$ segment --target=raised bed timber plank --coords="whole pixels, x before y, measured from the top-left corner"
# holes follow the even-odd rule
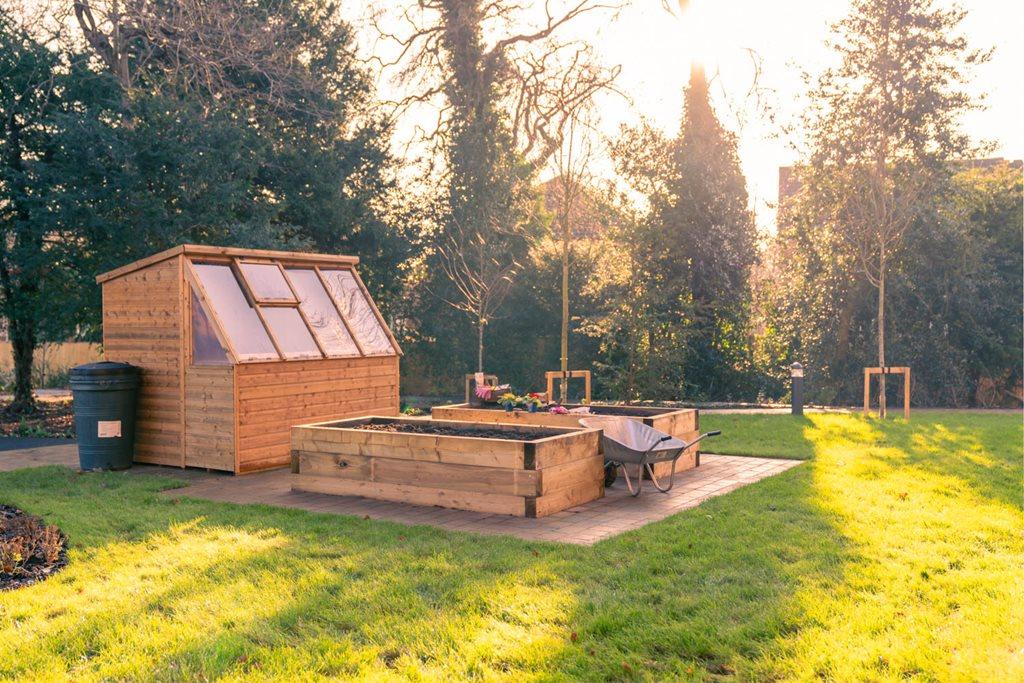
[[[421,505],[435,505],[475,511],[529,517],[541,517],[603,496],[603,459],[600,453],[599,430],[492,424],[477,425],[424,418],[368,417],[296,426],[292,428],[292,490],[360,496]],[[393,423],[448,426],[469,434],[456,435],[377,431],[359,428],[365,425]],[[496,430],[523,437],[504,439],[486,436]]]

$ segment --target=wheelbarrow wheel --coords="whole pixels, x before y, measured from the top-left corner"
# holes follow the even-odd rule
[[[618,478],[618,465],[611,463],[606,463],[604,467],[604,484],[606,488],[612,486]]]

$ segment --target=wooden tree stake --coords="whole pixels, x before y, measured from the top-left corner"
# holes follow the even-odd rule
[[[864,368],[864,396],[863,413],[868,416],[870,405],[870,377],[873,375],[903,375],[904,411],[904,417],[908,422],[910,418],[910,400],[911,370],[909,367],[897,366],[888,366],[886,367],[868,367]]]

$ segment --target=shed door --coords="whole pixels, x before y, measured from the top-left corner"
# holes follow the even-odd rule
[[[230,366],[192,366],[186,367],[185,434],[185,466],[231,471],[235,469],[233,389],[234,368]]]

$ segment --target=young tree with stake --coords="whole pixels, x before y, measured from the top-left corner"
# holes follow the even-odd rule
[[[849,15],[833,28],[837,38],[833,46],[840,59],[838,66],[823,71],[810,91],[812,103],[805,117],[811,151],[801,175],[804,193],[812,198],[804,204],[817,214],[816,220],[831,222],[859,255],[863,275],[877,291],[876,337],[879,366],[886,367],[886,293],[893,264],[899,261],[905,232],[921,214],[922,202],[950,179],[953,161],[970,157],[978,151],[960,128],[960,116],[978,105],[964,90],[971,67],[986,61],[992,52],[970,49],[965,38],[956,32],[967,12],[957,7],[941,7],[933,0],[854,0]],[[880,375],[879,416],[886,416],[885,373]]]
[[[573,235],[581,208],[580,203],[594,180],[590,168],[594,155],[594,142],[593,137],[596,128],[592,103],[588,101],[567,112],[568,124],[565,129],[564,138],[552,156],[552,167],[556,174],[554,181],[554,217],[559,235],[561,262],[561,315],[560,368],[562,375],[559,388],[561,401],[567,401],[568,393],[570,307],[570,271]]]

